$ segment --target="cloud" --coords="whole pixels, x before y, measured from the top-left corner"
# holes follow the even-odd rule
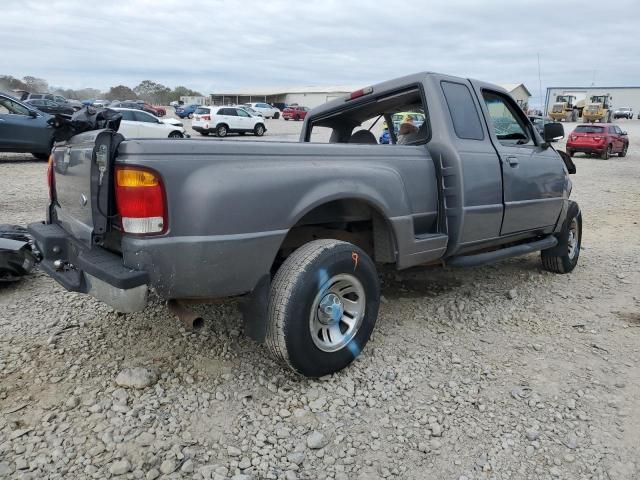
[[[181,84],[207,93],[246,87],[300,85],[369,84],[417,71],[428,70],[496,82],[525,83],[535,96],[539,95],[537,53],[541,60],[543,85],[591,85],[636,85],[640,76],[640,43],[635,41],[640,5],[636,0],[617,0],[614,13],[602,5],[594,9],[579,1],[558,2],[551,0],[497,2],[458,1],[436,2],[419,1],[382,4],[368,0],[305,2],[294,0],[215,0],[194,2],[190,0],[117,0],[97,3],[80,0],[3,0],[3,27],[0,31],[2,50],[0,73],[18,76],[33,75],[47,79],[51,84],[74,88],[93,87],[104,89],[122,83],[132,86],[147,78],[172,86]]]

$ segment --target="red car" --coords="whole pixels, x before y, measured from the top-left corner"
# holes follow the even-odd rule
[[[303,120],[306,116],[309,110],[307,107],[299,106],[290,106],[283,109],[282,115],[285,120],[291,120],[289,119],[298,120]]]
[[[599,154],[603,159],[607,159],[613,154],[617,153],[620,157],[624,157],[627,152],[629,144],[627,133],[623,131],[615,124],[585,124],[577,126],[573,132],[569,135],[566,146],[566,151],[569,156],[573,156],[577,152],[581,152],[589,154]]]
[[[142,110],[152,114],[158,117],[162,117],[166,115],[166,110],[163,108],[158,106],[154,106],[146,102],[138,101],[137,103],[141,106]]]

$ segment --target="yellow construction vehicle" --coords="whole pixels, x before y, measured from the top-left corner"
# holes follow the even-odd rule
[[[584,101],[576,102],[576,96],[572,95],[557,95],[555,103],[553,105],[551,110],[547,115],[555,121],[571,121],[576,122],[581,115]]]
[[[604,95],[594,95],[590,97],[590,101],[583,111],[584,121],[593,123],[597,121],[603,123],[609,123],[612,119],[612,97],[608,94]]]

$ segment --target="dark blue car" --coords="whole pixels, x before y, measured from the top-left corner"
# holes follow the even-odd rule
[[[187,118],[192,118],[194,113],[196,109],[200,107],[202,105],[196,104],[190,104],[192,105],[184,106],[180,106],[176,108],[175,112],[178,116],[179,117],[183,119],[189,117]]]
[[[9,95],[0,93],[0,152],[32,153],[37,159],[46,160],[50,154],[53,143],[53,128],[46,123],[51,116],[35,109]]]

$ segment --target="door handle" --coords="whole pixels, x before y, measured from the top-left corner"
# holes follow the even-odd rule
[[[507,156],[506,158],[506,162],[510,165],[508,166],[514,167],[518,165],[519,163],[518,158],[515,156]]]

